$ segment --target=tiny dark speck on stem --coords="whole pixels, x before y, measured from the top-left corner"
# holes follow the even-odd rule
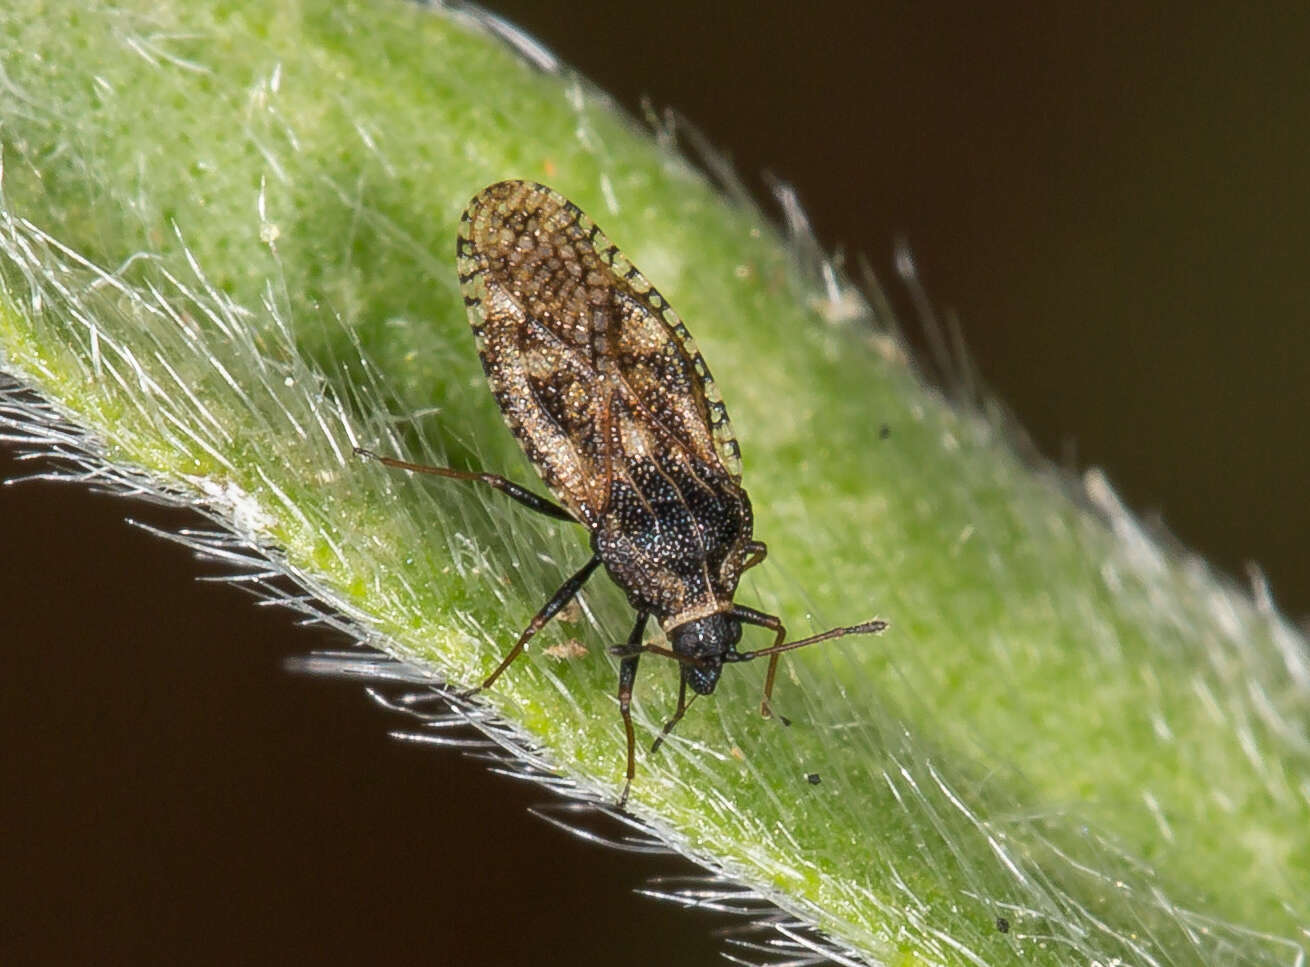
[[[822,779],[821,775],[816,772],[811,772],[806,775],[806,778],[809,783],[813,785],[817,785],[821,783]]]

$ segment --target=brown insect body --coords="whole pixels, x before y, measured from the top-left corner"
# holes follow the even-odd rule
[[[619,697],[627,740],[627,782],[620,803],[625,803],[635,768],[630,702],[640,654],[649,652],[676,659],[682,668],[678,708],[663,730],[666,736],[688,707],[686,693],[711,694],[724,664],[769,656],[762,709],[767,714],[779,654],[840,635],[879,632],[886,624],[876,620],[787,643],[781,620],[733,602],[742,572],[764,559],[767,547],[754,539],[751,502],[741,485],[739,448],[710,373],[685,326],[662,296],[578,207],[543,185],[507,180],[485,188],[463,213],[457,247],[459,279],[487,381],[504,418],[561,507],[497,475],[423,466],[359,451],[392,467],[486,483],[538,512],[586,526],[594,554],[537,613],[504,659],[479,688],[489,687],[602,563],[638,614],[627,644],[610,649],[620,656]],[[748,652],[737,651],[744,622],[773,630],[773,646]],[[658,620],[673,649],[643,643],[644,626],[651,615]]]
[[[577,207],[543,185],[504,181],[483,191],[467,208],[458,248],[460,279],[487,380],[509,426],[551,490],[591,533],[592,549],[638,613],[655,615],[679,654],[699,661],[682,665],[684,681],[699,694],[712,692],[724,657],[741,638],[740,622],[729,614],[743,567],[753,550],[751,501],[740,485],[739,449],[708,369],[686,329],[668,303]]]

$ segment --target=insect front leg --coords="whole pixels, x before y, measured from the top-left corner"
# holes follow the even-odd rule
[[[575,516],[566,509],[499,475],[487,473],[459,471],[450,468],[418,464],[382,456],[365,448],[355,447],[353,452],[359,456],[377,461],[387,467],[449,478],[483,483],[503,493],[512,499],[537,512],[556,519],[577,523]]]
[[[635,774],[635,738],[630,709],[632,693],[641,652],[642,639],[648,616],[644,613],[640,613],[633,629],[629,636],[625,650],[628,654],[622,661],[620,667],[618,697],[620,709],[624,724],[627,744],[627,762],[625,786],[618,803],[619,808],[626,806],[631,784]]]
[[[735,605],[730,613],[739,620],[775,631],[775,640],[772,646],[751,652],[737,653],[734,661],[744,661],[764,656],[771,658],[766,678],[761,710],[765,717],[771,717],[771,696],[779,657],[784,652],[849,635],[876,634],[886,629],[888,623],[878,618],[858,625],[833,628],[805,639],[785,642],[786,631],[779,617],[759,612],[744,606]],[[783,724],[790,724],[785,717],[779,717]]]
[[[766,628],[775,632],[775,637],[772,649],[781,646],[786,636],[786,630],[779,617],[760,612],[742,605],[734,605],[731,614],[743,622]],[[770,655],[770,660],[766,675],[760,713],[767,718],[772,717],[771,699],[780,653],[775,652]],[[768,548],[761,542],[752,542],[760,544],[761,551],[759,555],[761,561]],[[779,717],[783,724],[790,725],[789,721],[784,717]]]
[[[744,548],[746,555],[747,555],[741,569],[743,572],[759,564],[766,558],[768,551],[766,543],[761,541],[749,541]]]
[[[687,685],[684,677],[680,682],[680,686],[677,707],[673,716],[663,727],[661,733],[652,744],[651,753],[656,751],[684,715],[691,702],[697,697],[693,695],[692,700],[688,701],[686,697],[687,691]]]
[[[478,686],[461,694],[461,697],[468,697],[490,687],[495,681],[523,651],[528,641],[549,622],[556,613],[575,596],[599,564],[601,560],[594,555],[584,566],[563,584],[533,618],[527,627],[522,633],[511,650],[493,672]]]

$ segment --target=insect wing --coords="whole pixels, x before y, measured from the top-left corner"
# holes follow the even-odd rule
[[[709,371],[684,326],[662,297],[578,208],[545,186],[509,180],[490,186],[473,199],[463,215],[457,252],[461,285],[488,382],[510,428],[548,486],[582,522],[593,528],[606,512],[614,473],[624,474],[628,463],[649,451],[683,450],[689,459],[736,485],[740,479],[739,449]]]

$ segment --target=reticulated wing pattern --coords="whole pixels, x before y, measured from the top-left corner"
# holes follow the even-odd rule
[[[548,486],[582,522],[594,527],[609,506],[612,481],[653,451],[683,453],[688,463],[736,485],[740,480],[739,448],[710,373],[684,325],[667,302],[581,210],[552,190],[533,183],[508,181],[490,186],[473,199],[463,215],[457,249],[460,282],[488,382],[510,428]]]

